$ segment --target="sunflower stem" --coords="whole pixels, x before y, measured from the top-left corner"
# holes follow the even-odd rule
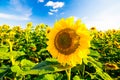
[[[83,62],[82,64],[82,79],[84,79],[85,68],[85,64]]]
[[[71,68],[70,68],[66,70],[67,78],[67,80],[71,80]]]

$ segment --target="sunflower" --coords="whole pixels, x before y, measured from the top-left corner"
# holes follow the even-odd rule
[[[109,63],[105,63],[105,66],[106,70],[118,70],[120,68],[115,64]]]
[[[97,31],[96,27],[91,27],[90,30],[93,31]]]
[[[47,43],[48,46],[47,49],[54,58],[57,58],[58,62],[60,62],[63,66],[67,65],[74,66],[77,64],[81,64],[82,63],[82,59],[87,57],[87,54],[89,54],[90,41],[90,37],[89,32],[86,27],[81,21],[82,20],[76,20],[78,21],[74,22],[74,17],[72,17],[65,19],[63,18],[55,23],[54,25],[54,29],[53,27],[50,32],[47,36],[49,40]]]
[[[49,26],[46,28],[46,34],[50,33],[51,29]]]

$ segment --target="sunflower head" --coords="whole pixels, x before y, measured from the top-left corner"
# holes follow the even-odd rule
[[[31,27],[32,26],[32,22],[28,22],[30,23],[27,23],[27,27]]]
[[[62,65],[66,65],[66,64],[71,66],[75,66],[76,64],[80,64],[82,63],[82,59],[87,57],[88,52],[89,54],[90,40],[90,36],[88,31],[86,27],[81,21],[82,20],[76,20],[78,21],[74,22],[74,18],[72,17],[66,19],[62,19],[58,21],[54,24],[54,28],[50,30],[49,34],[47,36],[49,40],[48,43],[47,41],[48,46],[47,48],[49,52],[50,52],[53,57],[58,59],[58,63],[59,61]]]
[[[98,34],[98,37],[102,39],[103,37],[104,39],[104,34],[105,36],[104,32],[100,31]]]
[[[113,29],[112,32],[113,34],[117,33],[117,30]]]
[[[38,25],[40,26],[40,28],[42,29],[46,26],[44,25],[46,24],[42,23]]]
[[[118,45],[117,48],[120,49],[120,45]]]
[[[20,32],[21,31],[21,27],[19,26],[14,26],[13,29],[13,31],[17,31]]]
[[[46,28],[46,34],[50,33],[51,29],[49,26]]]
[[[10,26],[6,24],[5,23],[2,27],[3,30],[9,30]]]
[[[118,70],[120,68],[115,64],[109,63],[105,63],[105,66],[106,70]]]
[[[97,31],[96,27],[91,27],[90,30],[93,31]]]

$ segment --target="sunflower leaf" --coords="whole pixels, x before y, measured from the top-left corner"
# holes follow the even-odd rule
[[[0,52],[6,52],[4,53],[8,52],[8,46],[2,45],[4,46],[0,46]]]
[[[9,59],[9,54],[7,53],[8,51],[8,47],[6,46],[0,46],[0,59]]]
[[[73,80],[81,80],[79,76],[77,75],[73,77]]]
[[[71,67],[69,66],[63,66],[59,64],[61,63],[58,63],[56,59],[54,59],[50,58],[52,59],[47,59],[44,61],[34,66],[31,70],[27,71],[24,72],[23,75],[32,74],[34,75],[39,74],[40,75],[50,73],[56,72],[63,71]]]
[[[25,55],[25,53],[24,52],[16,51],[11,51],[13,52],[9,52],[7,53],[11,55],[9,57],[13,56],[15,59],[16,59],[21,56]]]
[[[14,65],[16,66],[12,66],[11,69],[11,71],[17,73],[16,76],[18,76],[22,73],[24,72],[19,68],[21,67]]]
[[[90,49],[90,53],[89,56],[98,57],[100,57],[100,53],[97,52],[97,51]]]
[[[23,59],[21,62],[21,67],[25,69],[23,70],[29,70],[36,64],[31,61],[26,59]]]
[[[31,60],[24,59],[21,61],[21,66],[23,66],[21,67],[26,66],[32,67],[36,64],[30,61]]]
[[[5,59],[3,60],[8,59],[9,59],[9,54],[8,53],[0,52],[0,59]]]
[[[100,77],[101,76],[102,79],[107,80],[112,80],[112,79],[107,73],[103,72],[102,68],[102,64],[101,63],[96,61],[91,57],[90,58],[90,55],[88,59],[90,63],[94,66],[96,70],[96,75],[97,73]]]

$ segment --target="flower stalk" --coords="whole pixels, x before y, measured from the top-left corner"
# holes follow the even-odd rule
[[[66,70],[67,78],[67,80],[71,80],[71,68],[70,68]]]

